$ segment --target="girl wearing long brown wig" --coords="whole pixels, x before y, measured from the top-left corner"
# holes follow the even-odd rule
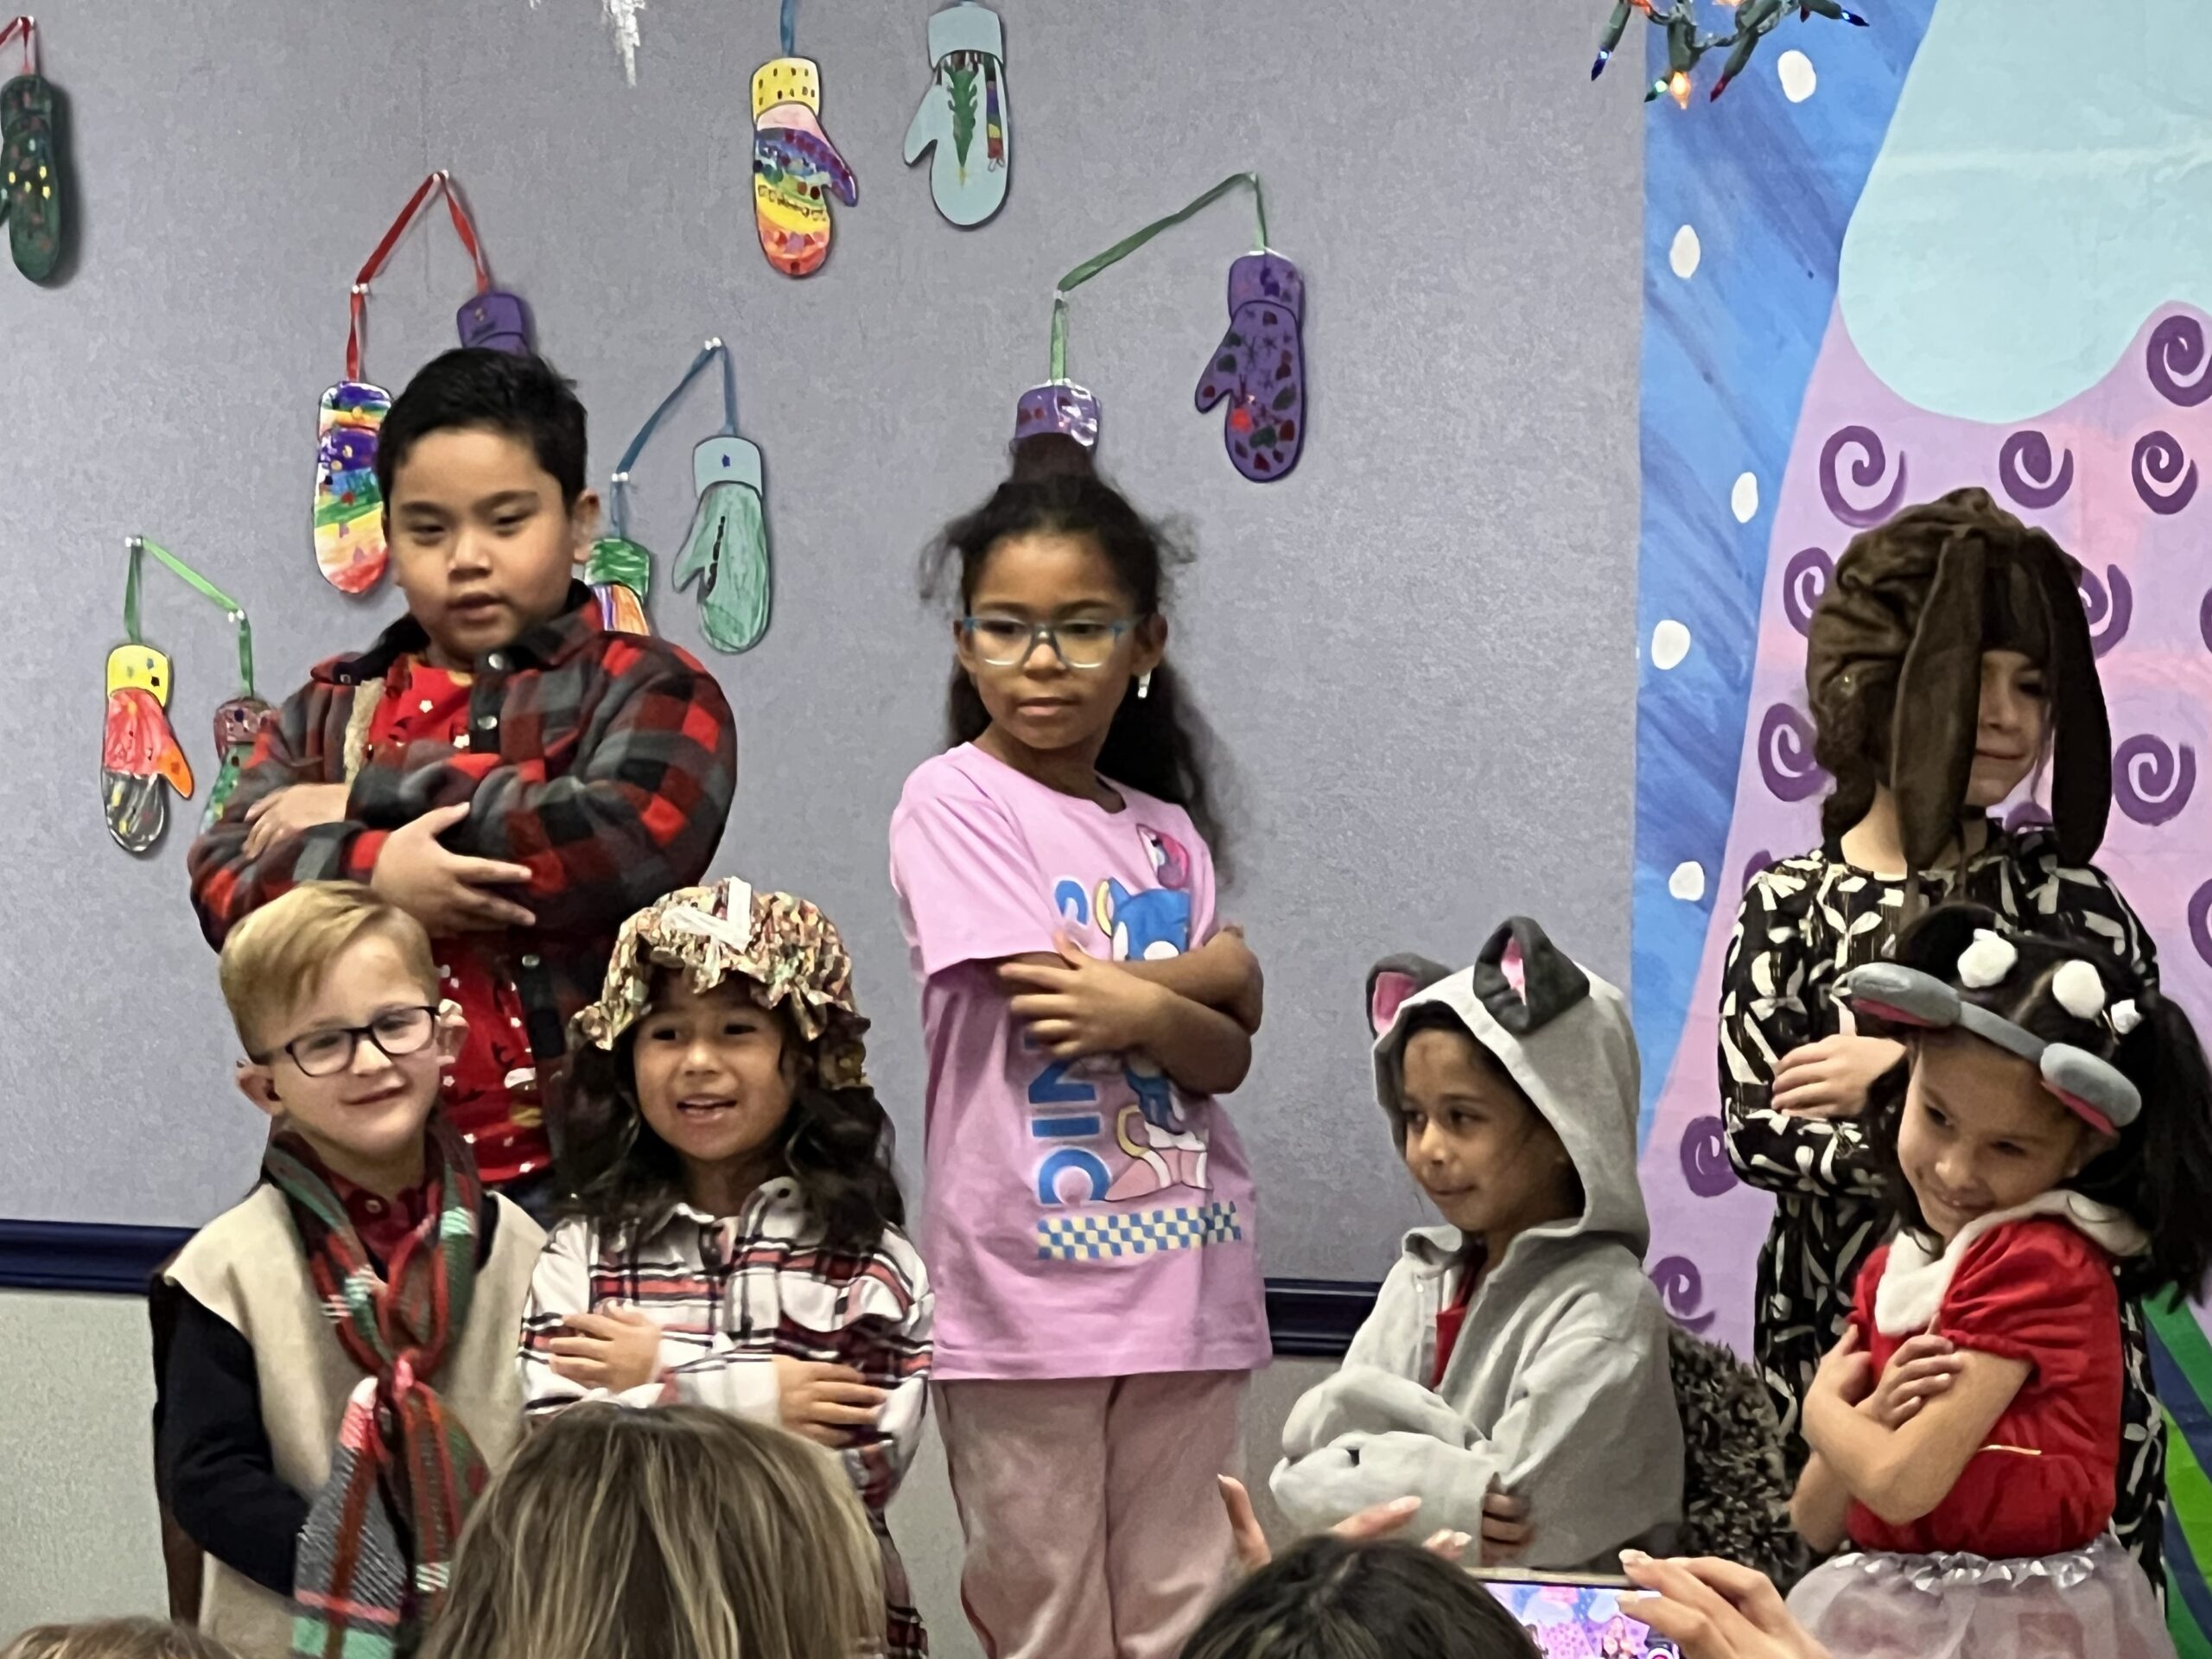
[[[1883,1237],[1879,1173],[1860,1121],[1872,1088],[1904,1059],[1901,1045],[1857,1033],[1829,993],[1841,973],[1885,956],[1902,927],[1927,904],[1964,899],[1985,906],[2018,929],[2079,936],[2104,944],[2139,982],[2156,984],[2155,950],[2141,924],[2110,880],[2089,863],[2103,837],[2110,802],[2110,730],[2073,562],[2055,542],[1969,488],[1914,507],[1852,541],[1809,629],[1807,680],[1819,760],[1836,780],[1823,809],[1821,845],[1762,872],[1745,890],[1721,986],[1719,1071],[1729,1157],[1742,1179],[1777,1195],[1776,1215],[1758,1263],[1754,1346],[1796,1469],[1803,1461],[1800,1408],[1824,1354],[1843,1334],[1859,1271]],[[2129,1375],[2116,1529],[2157,1581],[2164,1448],[2139,1314],[2127,1304]],[[2032,775],[2049,775],[2050,820],[2009,827],[1989,815]]]

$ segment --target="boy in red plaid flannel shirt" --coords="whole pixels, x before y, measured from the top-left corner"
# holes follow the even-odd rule
[[[304,880],[356,879],[420,919],[434,938],[442,992],[463,1008],[471,1034],[443,1078],[446,1111],[472,1145],[486,1183],[540,1211],[552,1198],[543,1096],[564,1052],[567,1020],[596,995],[619,924],[670,890],[698,882],[719,844],[735,788],[734,721],[718,683],[696,659],[664,640],[602,631],[595,602],[572,575],[594,531],[599,501],[585,486],[585,411],[569,385],[537,358],[464,348],[435,359],[394,402],[381,429],[376,467],[394,576],[410,609],[369,651],[323,663],[264,730],[223,817],[194,843],[189,861],[194,902],[213,946],[246,914]]]

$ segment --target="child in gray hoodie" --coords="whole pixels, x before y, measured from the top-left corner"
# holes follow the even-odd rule
[[[1419,1496],[1421,1527],[1482,1534],[1486,1500],[1508,1499],[1525,1512],[1528,1535],[1516,1563],[1533,1569],[1617,1568],[1622,1548],[1667,1554],[1681,1513],[1685,1449],[1669,1365],[1669,1319],[1641,1266],[1649,1230],[1635,1172],[1639,1065],[1622,995],[1560,953],[1535,923],[1516,917],[1498,928],[1472,967],[1455,974],[1412,957],[1384,962],[1369,977],[1378,1096],[1409,1170],[1452,1224],[1413,1231],[1338,1374],[1304,1395],[1289,1417],[1271,1490],[1293,1521],[1318,1530],[1380,1501]]]

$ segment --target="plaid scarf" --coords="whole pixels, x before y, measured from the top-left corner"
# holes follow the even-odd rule
[[[482,1191],[470,1150],[441,1118],[427,1132],[434,1161],[424,1223],[399,1246],[380,1279],[325,1168],[302,1139],[288,1132],[271,1140],[264,1174],[286,1197],[319,1299],[345,1351],[365,1372],[344,1413],[329,1478],[314,1502],[298,1544],[293,1659],[389,1659],[412,1652],[446,1588],[451,1558],[467,1514],[486,1484],[486,1470],[467,1431],[429,1384],[469,1313],[478,1258]]]

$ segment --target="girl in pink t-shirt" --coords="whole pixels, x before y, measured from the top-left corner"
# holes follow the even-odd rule
[[[938,1299],[934,1391],[965,1537],[963,1604],[994,1659],[1169,1659],[1205,1612],[1232,1556],[1215,1476],[1232,1463],[1245,1378],[1269,1353],[1247,1160],[1215,1097],[1243,1081],[1260,1014],[1260,970],[1239,935],[1217,927],[1204,728],[1165,664],[1164,569],[1173,552],[1068,438],[1046,435],[1019,444],[1013,478],[941,537],[938,569],[957,569],[960,604],[950,704],[951,748],[912,772],[891,825],[891,870],[921,997],[929,1065],[925,1234]]]

